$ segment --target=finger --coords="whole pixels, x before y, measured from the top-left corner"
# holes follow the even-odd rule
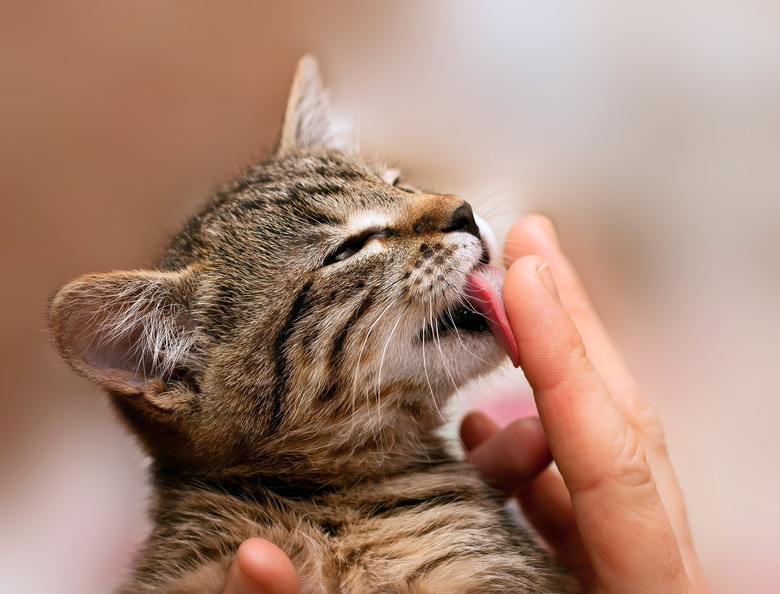
[[[662,501],[666,508],[675,531],[681,543],[687,566],[698,562],[689,528],[682,494],[668,456],[662,424],[655,408],[646,398],[638,386],[624,361],[615,348],[587,295],[575,270],[561,250],[554,228],[550,220],[540,215],[530,215],[518,221],[509,233],[505,249],[506,261],[510,263],[527,254],[539,255],[547,261],[562,303],[571,316],[581,336],[591,362],[599,373],[628,423],[638,431],[651,468],[655,476]]]
[[[506,481],[503,477],[514,472],[501,468],[507,453],[495,438],[501,431],[500,427],[483,413],[476,411],[466,416],[461,425],[461,439],[471,458],[477,458],[478,468],[487,479],[494,484],[497,477],[507,495],[513,493],[517,498],[527,519],[551,548],[556,557],[564,566],[577,573],[581,580],[589,582],[592,576],[583,574],[590,566],[575,522],[568,492],[559,474],[549,467],[550,453],[538,419],[534,418],[532,423],[507,426],[506,431],[517,432],[530,431],[525,435],[515,435],[524,455],[529,443],[537,442],[539,465],[531,471],[521,470],[514,481]]]
[[[460,437],[465,449],[469,452],[500,431],[500,426],[489,418],[487,415],[479,411],[473,411],[465,416],[461,423],[460,430]]]
[[[251,538],[241,544],[236,554],[236,558],[231,567],[223,594],[300,594],[300,589],[296,571],[290,560],[284,552],[276,546],[268,541],[258,538]]]
[[[581,335],[594,366],[603,377],[608,387],[624,401],[620,403],[631,420],[641,417],[641,412],[645,407],[645,402],[632,375],[610,339],[576,272],[568,259],[561,250],[554,227],[549,219],[540,215],[529,215],[519,220],[509,232],[505,246],[505,258],[508,266],[517,259],[526,255],[539,255],[548,263],[564,306],[571,316]]]
[[[461,438],[469,453],[469,457],[477,469],[490,484],[509,496],[530,482],[549,465],[552,459],[540,421],[535,417],[529,417],[517,420],[501,430],[482,413],[472,413],[464,421],[461,427]]]
[[[593,579],[592,568],[579,532],[573,513],[570,496],[559,473],[554,468],[548,468],[533,481],[519,490],[516,496],[526,517],[549,546],[560,563],[573,573],[584,583],[591,583]]]
[[[628,576],[637,591],[661,591],[681,589],[687,579],[678,544],[660,497],[642,445],[635,432],[629,425],[587,356],[581,335],[559,299],[549,267],[538,256],[527,256],[516,260],[506,275],[504,290],[506,311],[520,350],[521,365],[532,388],[551,451],[569,492],[576,522],[594,568],[601,581],[619,591],[628,585],[615,576]]]

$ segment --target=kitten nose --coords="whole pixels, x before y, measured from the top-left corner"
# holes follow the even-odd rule
[[[452,213],[448,222],[442,230],[444,232],[454,232],[459,231],[469,233],[480,239],[479,227],[476,222],[471,205],[464,200]]]
[[[458,196],[443,194],[418,194],[411,204],[412,208],[411,217],[413,231],[418,234],[425,233],[435,233],[464,232],[480,238],[479,228],[475,220],[471,205]]]

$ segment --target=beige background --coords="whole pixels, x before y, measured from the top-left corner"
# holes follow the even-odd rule
[[[95,389],[69,372],[48,347],[44,319],[47,297],[78,273],[149,265],[168,234],[197,206],[210,187],[273,144],[295,60],[307,50],[320,56],[337,113],[357,120],[365,148],[406,166],[419,183],[466,196],[502,232],[522,211],[539,210],[553,216],[611,329],[665,417],[672,453],[686,493],[697,543],[716,592],[771,592],[780,579],[777,511],[780,393],[778,388],[780,247],[780,5],[753,1],[608,3],[544,2],[286,2],[141,0],[106,2],[44,0],[3,6],[0,15],[0,123],[2,315],[0,422],[0,589],[9,592],[105,593],[142,532],[143,462]],[[521,377],[513,375],[489,384],[502,398],[528,398]]]

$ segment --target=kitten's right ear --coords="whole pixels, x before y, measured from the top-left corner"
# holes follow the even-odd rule
[[[327,93],[323,86],[317,61],[312,55],[305,55],[299,60],[289,95],[278,146],[278,153],[297,151],[336,150],[349,153],[356,151],[353,135],[349,129],[334,118],[331,111]]]
[[[190,271],[176,272],[136,271],[86,275],[68,284],[53,297],[49,313],[50,328],[54,345],[62,356],[77,372],[112,392],[131,397],[135,405],[162,413],[174,409],[176,403],[165,401],[166,384],[172,377],[185,375],[199,368],[195,323],[190,310],[195,276]]]

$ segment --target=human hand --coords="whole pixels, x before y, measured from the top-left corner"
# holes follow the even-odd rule
[[[252,538],[243,542],[236,553],[236,557],[231,567],[223,594],[299,594],[300,590],[296,572],[289,558],[275,545],[263,539],[257,538]]]
[[[533,390],[540,419],[522,419],[501,430],[482,413],[471,413],[461,425],[461,437],[475,465],[495,486],[517,497],[526,515],[563,565],[574,572],[592,592],[700,592],[708,588],[693,545],[682,495],[667,453],[663,430],[658,414],[643,394],[611,342],[569,261],[560,250],[552,224],[542,216],[528,216],[517,222],[508,235],[505,257],[509,267],[503,290],[506,311],[520,350],[521,365]],[[560,473],[546,467],[552,454]]]

